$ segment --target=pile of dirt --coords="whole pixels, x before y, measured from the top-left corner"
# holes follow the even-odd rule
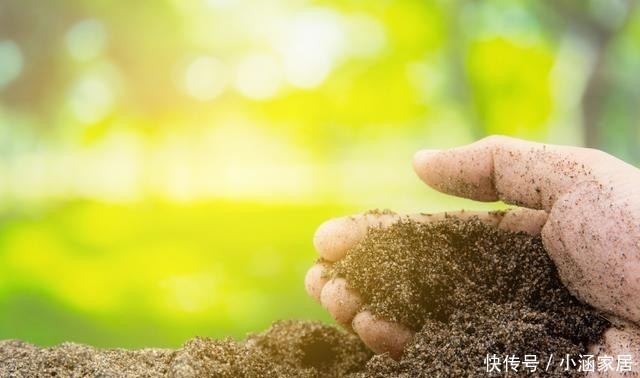
[[[476,220],[447,219],[426,225],[405,219],[385,228],[372,227],[362,242],[350,250],[344,259],[334,264],[329,274],[346,278],[349,285],[360,292],[370,311],[381,318],[401,322],[417,331],[399,362],[385,355],[373,356],[356,337],[334,327],[314,322],[294,321],[276,322],[269,330],[240,341],[197,338],[189,341],[179,350],[149,349],[134,351],[120,349],[102,350],[70,343],[51,348],[40,348],[18,341],[0,342],[0,377],[6,377],[226,377],[469,377],[486,375],[485,356],[494,354],[502,360],[507,355],[517,356],[522,362],[524,355],[535,355],[540,366],[533,374],[520,367],[519,374],[529,376],[581,376],[574,365],[566,372],[561,359],[586,353],[589,344],[597,341],[609,323],[598,312],[576,300],[561,283],[539,237],[496,229]],[[543,370],[552,355],[556,358],[548,369]]]
[[[574,298],[560,281],[555,268],[544,248],[540,237],[521,232],[502,231],[486,224],[475,218],[466,221],[451,217],[442,221],[426,224],[404,219],[386,228],[371,227],[365,238],[332,267],[332,275],[346,278],[349,285],[361,294],[368,310],[383,319],[401,322],[418,332],[398,363],[385,357],[375,357],[361,375],[394,376],[419,372],[427,376],[459,377],[486,374],[485,357],[496,355],[502,360],[507,356],[515,355],[521,362],[525,355],[535,355],[539,365],[538,373],[568,376],[580,376],[576,366],[563,367],[561,359],[568,355],[577,362],[580,354],[587,354],[587,346],[598,340],[609,323],[601,314]],[[553,361],[546,372],[541,372],[549,360]]]
[[[361,370],[372,355],[356,337],[334,327],[316,322],[288,320],[276,322],[264,333],[249,336],[243,342],[230,339],[216,340],[204,338],[195,338],[185,343],[181,349],[156,349],[128,350],[122,349],[100,349],[73,343],[66,343],[56,347],[40,348],[20,341],[12,340],[0,342],[0,377],[34,378],[39,377],[99,377],[103,378],[144,377],[198,378],[203,377],[235,378],[244,377],[310,377],[342,377]]]

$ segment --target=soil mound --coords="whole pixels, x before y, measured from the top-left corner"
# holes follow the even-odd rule
[[[158,349],[127,350],[123,349],[100,349],[73,343],[66,343],[50,348],[40,348],[20,341],[10,340],[0,342],[0,377],[34,378],[39,377],[99,377],[103,378],[142,377],[200,378],[205,377],[228,378],[251,377],[290,377],[313,378],[346,376],[363,368],[372,355],[357,338],[335,327],[316,322],[287,320],[276,322],[265,332],[248,336],[243,342],[230,339],[216,340],[205,338],[195,338],[188,341],[178,350]]]

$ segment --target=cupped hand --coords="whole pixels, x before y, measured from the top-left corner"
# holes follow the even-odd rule
[[[461,212],[449,215],[464,217],[478,216],[481,220],[502,229],[541,234],[544,245],[557,268],[561,280],[577,298],[620,320],[617,326],[605,332],[601,345],[592,345],[592,352],[634,354],[634,363],[640,359],[640,256],[640,170],[601,151],[583,148],[541,144],[500,136],[492,136],[463,147],[440,151],[420,150],[414,157],[414,168],[419,177],[430,186],[442,192],[479,201],[501,201],[522,207],[503,213]],[[400,356],[404,346],[412,337],[412,331],[404,325],[379,319],[364,310],[361,298],[340,278],[327,281],[322,273],[326,266],[317,263],[308,271],[305,282],[308,293],[325,307],[337,322],[356,332],[366,345],[378,353],[389,352],[395,359]],[[424,215],[365,214],[329,220],[320,226],[314,238],[315,247],[327,265],[342,258],[348,250],[362,239],[370,226],[388,226],[404,216],[422,222],[432,222],[442,218],[444,214]]]

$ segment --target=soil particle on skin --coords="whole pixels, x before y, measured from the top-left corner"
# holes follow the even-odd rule
[[[365,212],[364,215],[395,215],[397,214],[393,211],[385,208],[386,209],[372,209]]]
[[[351,287],[359,291],[368,309],[380,318],[399,322],[409,326],[417,332],[400,361],[381,356],[375,356],[358,376],[365,377],[419,376],[460,377],[487,375],[485,357],[495,354],[503,361],[506,356],[515,355],[522,362],[525,355],[535,355],[539,363],[537,371],[532,373],[520,366],[518,372],[510,371],[508,375],[541,376],[582,376],[575,366],[566,371],[561,361],[568,353],[576,362],[580,354],[587,354],[587,346],[598,340],[609,322],[593,309],[575,299],[559,280],[555,267],[544,249],[540,237],[497,229],[476,219],[462,220],[451,217],[442,221],[426,224],[404,219],[386,228],[371,227],[365,238],[347,253],[346,257],[334,264],[331,274],[345,278]],[[547,371],[543,371],[550,358],[554,358]],[[506,374],[502,364],[501,375]]]
[[[245,341],[236,341],[231,339],[215,340],[204,338],[195,338],[185,343],[182,348],[176,350],[162,349],[144,349],[135,351],[122,349],[102,349],[71,343],[49,348],[41,348],[16,340],[0,341],[0,377],[32,378],[41,377],[99,377],[103,378],[142,377],[198,378],[203,377],[237,378],[246,377],[290,377],[313,378],[346,376],[363,368],[372,355],[357,338],[334,327],[316,322],[287,320],[276,322],[266,331],[260,334],[250,335]]]

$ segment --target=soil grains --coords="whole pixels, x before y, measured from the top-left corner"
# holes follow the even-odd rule
[[[51,377],[90,377],[111,378],[148,377],[195,378],[288,377],[313,378],[346,376],[360,370],[372,355],[356,337],[334,327],[316,322],[288,320],[276,322],[264,333],[249,336],[243,341],[195,338],[185,343],[182,348],[176,350],[158,349],[127,350],[123,349],[100,349],[73,343],[67,343],[51,348],[40,348],[20,341],[10,340],[0,342],[0,377],[30,378]]]
[[[50,348],[40,348],[15,340],[0,342],[0,377],[169,377],[180,378],[213,377],[229,378],[234,377],[420,377],[541,376],[564,377],[583,376],[573,364],[563,365],[563,358],[574,358],[587,353],[587,346],[598,340],[609,323],[600,313],[576,300],[561,283],[539,237],[496,229],[476,219],[464,220],[447,218],[429,225],[404,219],[386,228],[370,227],[365,238],[331,268],[330,275],[344,277],[352,288],[360,292],[369,310],[380,318],[400,322],[417,332],[398,362],[385,355],[373,356],[356,337],[332,326],[302,321],[279,321],[263,333],[252,335],[243,341],[198,338],[190,340],[181,349],[105,350],[69,343]],[[505,372],[504,359],[507,355],[519,358],[518,371]],[[486,355],[499,357],[500,371],[487,372]],[[525,355],[533,355],[539,363],[536,372],[525,369],[523,363]]]
[[[442,221],[426,224],[404,219],[386,228],[370,228],[364,240],[348,252],[347,256],[333,265],[333,275],[346,278],[348,284],[362,295],[368,310],[381,318],[403,323],[417,332],[399,363],[383,356],[374,357],[359,376],[454,377],[487,376],[487,368],[495,353],[502,363],[507,356],[516,356],[519,360],[518,372],[510,370],[507,375],[540,376],[583,376],[576,366],[562,364],[562,358],[578,361],[580,354],[587,354],[587,346],[598,340],[609,322],[596,311],[574,298],[559,280],[555,267],[545,251],[540,237],[520,232],[503,231],[485,224],[476,218],[465,220],[450,217]],[[522,362],[525,355],[535,355],[538,362],[537,372],[523,369]],[[505,365],[501,363],[499,374],[494,369],[494,375],[505,375]],[[549,368],[544,370],[551,357]]]

